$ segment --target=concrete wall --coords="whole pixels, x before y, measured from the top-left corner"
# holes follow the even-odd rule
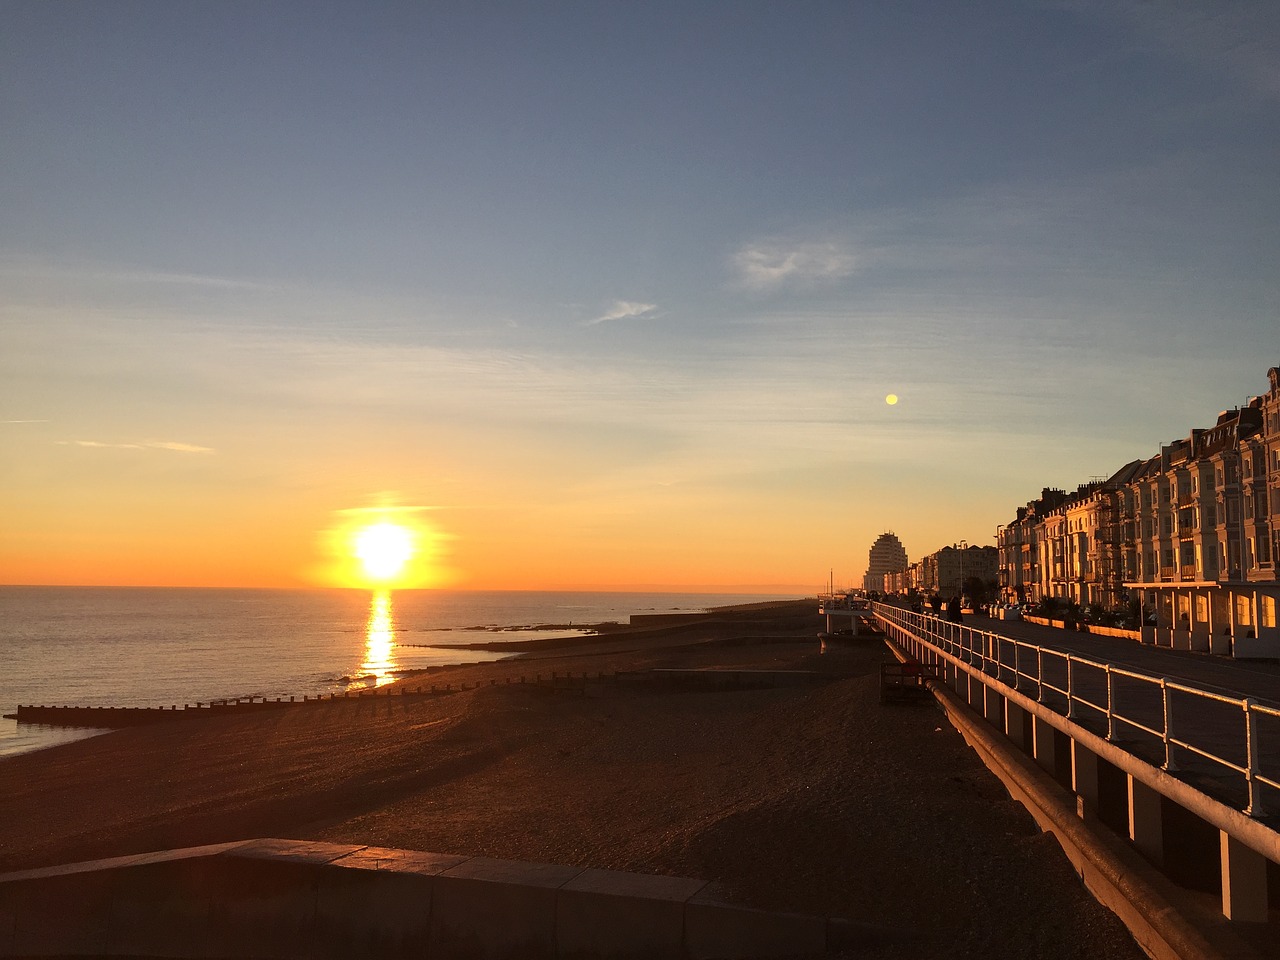
[[[0,875],[0,957],[115,956],[302,958],[537,958],[712,958],[818,955],[866,941],[867,932],[843,921],[747,909],[717,901],[699,880],[371,847],[268,839],[170,851]]]

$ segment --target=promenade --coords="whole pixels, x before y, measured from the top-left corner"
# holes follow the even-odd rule
[[[1260,780],[1249,783],[1250,768],[1273,782],[1280,781],[1280,680],[1280,664],[1267,661],[1240,661],[1140,644],[1126,639],[1090,634],[1030,623],[967,615],[964,628],[1017,642],[988,644],[985,655],[999,664],[999,678],[1132,754],[1165,769],[1213,797],[1268,822],[1280,821],[1280,790]],[[1264,708],[1245,711],[1245,702]]]
[[[961,624],[879,603],[874,612],[901,654],[927,665],[941,701],[963,705],[951,714],[1010,788],[1060,840],[1082,875],[1103,901],[1125,911],[1139,903],[1131,930],[1179,956],[1191,955],[1174,943],[1201,935],[1249,940],[1250,948],[1271,956],[1274,943],[1275,874],[1280,852],[1275,829],[1280,811],[1280,714],[1276,663],[1232,661],[1144,646],[1127,639],[1092,635],[1035,624],[970,616]],[[1131,856],[1133,852],[1165,874],[1151,889],[1170,879],[1185,892],[1133,896],[1134,877],[1149,869]],[[1193,923],[1201,933],[1157,931],[1150,919],[1184,913],[1200,915]],[[1078,823],[1107,826],[1123,844],[1113,855],[1089,851],[1107,833],[1091,829],[1078,834]],[[1188,889],[1221,899],[1216,920],[1186,895]],[[1073,803],[1065,821],[1055,806],[1059,787]],[[1184,903],[1171,912],[1163,901]],[[1237,947],[1219,944],[1231,956]]]
[[[1136,671],[1239,696],[1246,696],[1280,706],[1280,661],[1239,660],[1148,645],[1126,639],[1097,635],[1020,621],[1000,620],[980,615],[965,615],[965,626],[1038,645],[1047,646],[1085,658],[1104,661]]]

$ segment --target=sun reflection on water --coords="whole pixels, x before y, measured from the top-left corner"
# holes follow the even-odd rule
[[[372,597],[367,629],[365,658],[360,670],[367,676],[371,676],[373,685],[380,686],[394,681],[393,671],[397,668],[394,657],[394,625],[390,592],[375,592]]]

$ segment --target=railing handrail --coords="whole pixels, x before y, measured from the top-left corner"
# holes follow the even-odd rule
[[[1043,704],[1045,690],[1066,698],[1066,718],[1075,719],[1077,707],[1090,709],[1106,717],[1106,739],[1114,742],[1117,723],[1138,729],[1162,740],[1165,752],[1164,770],[1175,770],[1174,747],[1193,753],[1245,778],[1249,800],[1245,813],[1256,818],[1266,815],[1261,787],[1280,789],[1280,772],[1262,768],[1258,744],[1257,720],[1260,715],[1280,719],[1280,709],[1246,696],[1233,696],[1159,676],[1112,665],[1055,648],[1024,641],[882,603],[872,605],[874,614],[902,628],[923,634],[916,638],[953,657],[960,653],[985,676],[1000,682],[1011,671],[1014,689],[1022,678],[1037,687],[1036,700]],[[1176,734],[1170,691],[1239,708],[1244,721],[1243,742],[1244,765]],[[1162,729],[1156,729],[1124,713],[1116,703],[1113,680],[1116,676],[1160,687],[1163,704]],[[1106,703],[1098,703],[1082,695],[1074,683],[1078,668],[1101,671],[1106,679]],[[1045,655],[1065,661],[1067,680],[1065,689],[1048,682],[1043,675]],[[1028,673],[1021,667],[1021,652],[1035,653],[1035,674]],[[1005,663],[1004,651],[1012,648],[1013,664]]]

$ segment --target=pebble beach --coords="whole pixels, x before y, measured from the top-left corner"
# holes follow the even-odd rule
[[[720,612],[689,624],[625,630],[529,649],[522,658],[448,669],[404,683],[449,682],[449,695],[338,699],[289,709],[127,729],[0,761],[0,870],[14,870],[168,848],[255,837],[314,839],[692,877],[713,881],[728,899],[759,907],[850,918],[878,930],[867,957],[1137,958],[1143,956],[1119,921],[1091,898],[1056,845],[982,764],[930,700],[881,705],[878,673],[886,648],[874,638],[822,652],[815,637],[822,623],[808,602]],[[604,680],[571,693],[517,680],[541,672],[604,673],[713,668],[815,672],[812,682],[774,688],[720,690]]]

